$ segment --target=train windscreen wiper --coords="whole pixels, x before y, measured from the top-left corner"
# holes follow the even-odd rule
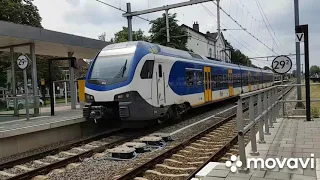
[[[127,59],[124,64],[121,68],[119,72],[114,78],[116,78],[123,77],[125,72],[127,68],[126,67],[127,63]]]

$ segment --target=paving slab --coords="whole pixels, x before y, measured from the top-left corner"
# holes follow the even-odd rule
[[[297,180],[301,179],[312,180],[320,180],[320,121],[316,122],[307,122],[302,119],[285,119],[279,118],[272,129],[270,129],[271,135],[265,135],[266,144],[261,144],[257,143],[257,149],[260,154],[259,156],[252,156],[249,154],[251,151],[251,143],[248,143],[245,149],[247,157],[254,158],[278,158],[280,161],[295,157],[300,159],[305,162],[309,158],[313,158],[315,163],[314,168],[311,168],[311,163],[310,159],[306,169],[302,168],[301,164],[298,164],[298,168],[294,169],[289,169],[286,163],[283,168],[276,167],[270,170],[265,169],[261,169],[259,163],[257,169],[249,169],[250,173],[246,174],[240,173],[225,172],[229,169],[222,164],[220,164],[209,173],[207,177],[217,177],[230,180],[242,180],[246,179],[255,180],[271,180],[275,179],[288,180]],[[258,141],[259,135],[257,132],[256,138]],[[314,153],[314,157],[310,156]]]

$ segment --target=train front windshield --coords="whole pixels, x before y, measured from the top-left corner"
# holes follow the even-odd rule
[[[106,85],[113,84],[119,82],[125,81],[127,79],[128,75],[129,69],[133,55],[123,55],[119,56],[98,56],[93,65],[92,71],[89,80],[90,83]]]

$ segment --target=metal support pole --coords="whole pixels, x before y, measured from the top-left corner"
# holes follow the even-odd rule
[[[308,25],[303,25],[303,29],[305,38],[304,44],[305,58],[305,78],[306,100],[306,111],[307,121],[311,121],[311,114],[310,97],[310,80],[309,75],[310,77],[309,70],[309,47],[308,29]]]
[[[39,116],[39,108],[40,104],[39,99],[39,91],[37,75],[37,69],[36,58],[35,49],[35,45],[36,44],[32,43],[30,45],[30,52],[32,63],[32,79],[33,87],[34,105],[34,116]]]
[[[48,64],[49,64],[49,75],[48,79],[49,87],[50,105],[50,108],[51,116],[54,116],[54,104],[53,89],[52,74],[52,60],[49,60]]]
[[[238,99],[237,108],[237,120],[238,138],[239,150],[240,160],[243,164],[242,165],[242,169],[246,169],[247,165],[246,164],[246,157],[245,148],[244,135],[243,130],[244,132],[244,124],[242,104],[242,99],[240,98]]]
[[[70,79],[70,88],[71,104],[71,109],[76,109],[76,98],[77,98],[76,96],[74,80],[75,78],[75,74],[74,69],[76,68],[72,67],[71,61],[73,60],[69,60],[69,69],[70,77],[69,75]],[[68,57],[72,57],[73,56],[73,52],[68,52]]]
[[[301,84],[301,70],[300,53],[300,43],[298,42],[296,42],[296,64],[297,80],[297,84]],[[295,22],[295,26],[298,26],[299,24],[299,0],[294,0],[294,6]],[[301,86],[297,86],[297,100],[302,100],[301,90]],[[296,109],[300,108],[301,109],[305,108],[304,107],[304,104],[302,102],[298,102],[296,105]]]
[[[217,0],[217,25],[218,35],[219,37],[221,32],[220,19],[220,0]]]
[[[170,42],[170,36],[169,27],[169,23],[168,10],[165,10],[166,14],[166,26],[167,38],[167,42]]]
[[[132,35],[133,34],[132,31],[132,16],[128,16],[127,18],[128,26],[128,40],[131,41],[133,40]],[[127,3],[127,13],[131,13],[131,4],[129,3]]]
[[[78,101],[78,87],[76,86],[78,86],[77,82],[74,82],[76,95],[76,104],[80,103]]]
[[[268,120],[269,112],[267,112],[264,117],[265,129],[265,135],[270,135],[269,129],[269,125]],[[267,98],[268,94],[267,96],[268,92],[266,90],[264,93],[264,99],[263,103],[264,101],[263,107],[263,111],[266,111],[268,108],[268,102]]]
[[[274,106],[273,111],[273,116],[274,120],[273,118],[273,123],[277,123],[276,119],[277,121],[277,103],[276,105],[277,97],[277,88],[275,88],[277,87],[273,88],[273,102]]]
[[[286,103],[282,102],[282,117],[284,118],[286,114],[285,113],[285,104]],[[284,87],[282,86],[281,88],[281,98],[284,102]],[[281,86],[282,84],[283,86],[283,76],[281,76]],[[297,87],[299,87],[298,85]]]
[[[29,108],[28,93],[28,89],[27,74],[27,69],[25,69],[27,68],[23,69],[24,82],[24,86],[25,100],[26,115],[26,119],[29,120]]]
[[[257,152],[256,134],[255,126],[251,126],[253,127],[250,130],[250,134],[251,138],[250,136],[251,144],[251,150],[250,155],[254,156],[258,156],[259,154],[258,150]],[[254,122],[255,121],[254,110],[254,96],[250,96],[249,101],[249,118],[251,122]]]
[[[17,92],[16,88],[15,73],[15,69],[14,54],[14,48],[12,47],[10,47],[10,52],[11,68],[12,84],[12,94],[15,98],[16,96]],[[17,98],[16,98],[13,99],[14,103],[14,116],[18,116],[19,112],[17,106]]]
[[[56,89],[54,81],[53,83],[53,93],[54,105],[56,105]]]
[[[268,114],[269,124],[269,128],[274,128],[273,123],[273,118],[272,109],[273,111],[272,106],[272,93],[273,95],[272,90],[268,90],[268,107],[272,108],[270,109]]]
[[[67,82],[64,82],[64,92],[65,100],[65,104],[68,105],[67,98]]]
[[[264,118],[262,117],[259,121],[258,125],[259,135],[259,139],[258,143],[261,144],[262,144],[266,143],[264,139],[263,124],[264,124],[263,121]],[[259,93],[258,96],[257,104],[258,114],[261,115],[263,110],[262,109],[262,93]]]

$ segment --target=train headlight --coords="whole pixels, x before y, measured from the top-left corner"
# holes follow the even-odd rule
[[[130,98],[130,93],[128,92],[126,93],[119,94],[115,96],[115,100],[126,100]]]
[[[85,94],[85,98],[86,102],[88,102],[89,103],[94,101],[94,96],[87,94]]]

